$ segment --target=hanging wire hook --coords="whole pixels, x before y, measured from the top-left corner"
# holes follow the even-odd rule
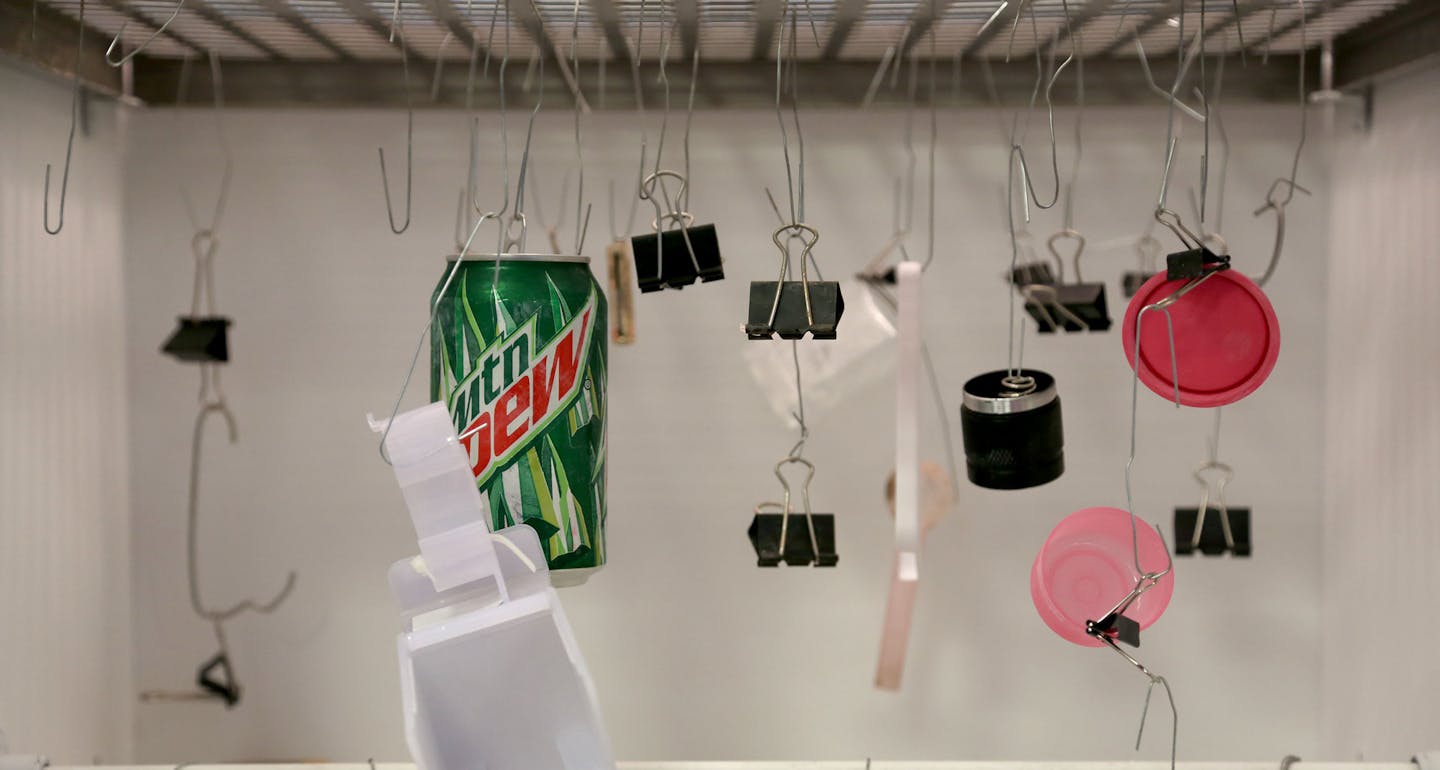
[[[1223,230],[1228,173],[1228,166],[1231,154],[1229,138],[1222,119],[1221,102],[1225,63],[1225,57],[1220,57],[1213,86],[1209,96],[1198,86],[1194,91],[1205,107],[1207,135],[1211,121],[1220,139],[1222,154],[1219,173],[1219,190],[1216,196],[1215,214],[1215,226],[1206,234],[1204,202],[1210,198],[1204,187],[1208,180],[1208,164],[1204,167],[1201,179],[1202,189],[1199,201],[1195,200],[1192,187],[1192,211],[1199,222],[1203,241],[1216,241],[1214,251],[1218,254],[1228,254],[1228,244],[1221,234]],[[1206,158],[1210,154],[1207,147]]]
[[[1186,104],[1176,96],[1174,89],[1168,91],[1158,85],[1154,79],[1143,44],[1140,38],[1136,37],[1134,41],[1139,62],[1146,79],[1147,88],[1163,98],[1171,105],[1198,122],[1205,122],[1205,115]],[[1192,46],[1189,53],[1184,59],[1175,81],[1177,85],[1183,81],[1197,50]]]
[[[1007,225],[1011,246],[1010,276],[1014,274],[1019,258],[1020,245],[1014,214],[1014,191],[1017,166],[1022,179],[1021,196],[1025,223],[1030,221],[1029,204],[1031,198],[1036,198],[1035,203],[1040,209],[1049,209],[1058,202],[1061,184],[1058,163],[1058,148],[1051,91],[1060,74],[1075,57],[1076,48],[1072,45],[1070,53],[1052,73],[1044,89],[1048,120],[1054,188],[1054,194],[1048,203],[1041,203],[1035,193],[1023,150],[1023,134],[1017,138],[1021,119],[1018,114],[1012,118],[1009,135],[1010,152],[1007,157],[1007,176],[1005,202]],[[1008,308],[1009,340],[1007,354],[1007,376],[1012,384],[1021,389],[1032,386],[1034,380],[1023,374],[1023,324],[1017,346],[1015,299],[1016,292],[1008,292]],[[1033,112],[1045,76],[1039,45],[1034,50],[1036,69],[1036,78],[1026,113],[1026,125],[1028,130],[1029,115]],[[1071,32],[1071,17],[1067,0],[1062,0],[1066,31]],[[1017,10],[1017,20],[1023,8]],[[1033,19],[1033,5],[1030,10]]]
[[[224,124],[224,96],[221,63],[218,53],[212,50],[207,53],[212,89],[212,104],[217,142],[224,160],[223,170],[215,204],[208,223],[202,226],[189,193],[182,186],[182,196],[188,219],[202,247],[208,240],[211,252],[215,247],[215,235],[226,207],[233,168],[233,158]],[[183,100],[188,79],[185,75],[190,61],[188,56],[182,64],[182,75],[177,93],[177,104]]]
[[[789,271],[788,239],[792,237],[799,237],[803,246],[801,268],[808,320],[811,314],[808,292],[807,266],[813,262],[813,246],[819,234],[805,223],[805,176],[803,131],[799,120],[797,79],[794,64],[796,58],[797,18],[791,3],[787,0],[778,26],[777,45],[775,112],[780,132],[786,172],[790,219],[786,221],[769,189],[765,191],[782,225],[772,238],[783,254],[780,283]],[[792,359],[794,368],[797,409],[791,413],[799,426],[799,437],[784,462],[800,462],[808,467],[813,478],[814,467],[801,456],[810,435],[805,416],[803,381],[798,351],[798,341],[792,340]],[[787,68],[786,43],[786,19],[789,15],[790,46],[788,67],[792,117],[794,123],[798,149],[798,167],[792,168],[789,137],[782,108]],[[804,490],[807,519],[811,533],[813,553],[820,553],[814,542],[814,526],[809,520],[808,476]],[[776,472],[786,489],[786,510],[789,510],[789,489],[777,463]],[[771,326],[778,303],[778,292],[776,305],[771,307]],[[787,233],[787,242],[782,244],[779,236]],[[785,534],[782,521],[782,554]],[[823,279],[816,264],[817,279]],[[811,236],[808,242],[804,237],[807,233]]]
[[[491,218],[498,219],[508,212],[510,207],[510,173],[508,131],[508,107],[506,77],[510,57],[508,11],[507,5],[507,22],[504,32],[504,49],[497,77],[499,104],[502,173],[501,178],[502,203],[498,209],[488,210],[481,207],[473,192],[479,188],[473,184],[478,169],[478,118],[472,119],[470,139],[469,176],[471,183],[471,205],[475,214],[483,216],[489,214]],[[490,52],[493,48],[493,30],[500,2],[492,9],[491,29],[491,41],[487,43],[486,62],[483,77],[488,78]],[[503,227],[502,232],[497,238],[497,252],[503,249]]]
[[[247,611],[268,614],[276,610],[292,594],[298,575],[293,571],[289,572],[281,589],[269,601],[259,602],[252,599],[245,599],[223,609],[207,609],[201,599],[198,564],[198,516],[201,452],[205,424],[210,414],[219,414],[224,418],[230,443],[235,443],[238,437],[234,417],[221,396],[218,400],[202,405],[193,430],[187,521],[187,569],[191,606],[196,615],[215,624],[231,619]]]
[[[787,2],[779,27],[777,46],[775,111],[782,141],[782,152],[785,164],[790,215],[789,224],[800,224],[806,220],[805,203],[806,193],[804,136],[798,109],[798,79],[795,63],[797,59],[796,34],[797,21],[794,7]],[[789,88],[791,117],[795,130],[798,162],[792,165],[789,135],[782,110],[782,98],[786,90],[787,77]],[[786,50],[785,17],[788,13],[790,33],[788,57]]]
[[[403,82],[407,106],[407,137],[406,141],[407,171],[405,186],[405,210],[403,223],[397,225],[396,218],[391,196],[383,148],[377,148],[382,179],[383,188],[390,228],[394,234],[402,234],[408,229],[411,219],[412,188],[413,176],[413,129],[414,119],[413,98],[410,92],[408,57],[408,48],[403,26],[403,18],[399,13],[401,0],[395,0],[394,25],[392,25],[391,36],[393,41],[398,25],[401,47]]]
[[[590,218],[591,206],[584,201],[584,162],[581,117],[586,108],[580,86],[579,80],[581,72],[578,58],[578,33],[581,2],[576,0],[573,7],[573,14],[570,47],[571,68],[576,96],[574,104],[574,133],[578,174],[578,183],[576,205],[577,230],[574,251],[577,255],[583,253]]]
[[[936,60],[936,36],[932,30],[929,39],[930,54],[928,91],[929,111],[928,178],[927,221],[927,254],[922,266],[922,274],[934,262],[936,247],[936,156],[938,140],[938,111],[936,89]],[[937,0],[931,0],[933,15]]]
[[[498,289],[500,267],[504,254],[510,253],[517,247],[522,253],[525,249],[527,230],[527,222],[524,208],[526,199],[525,192],[535,123],[538,113],[543,105],[545,94],[545,57],[538,57],[538,80],[539,84],[536,102],[530,113],[528,121],[514,197],[515,203],[514,211],[504,228],[503,248],[498,251],[493,273],[492,289]],[[506,11],[506,59],[509,54],[509,40],[510,12],[507,4]],[[516,224],[520,225],[518,236],[513,232]]]
[[[128,20],[123,21],[119,29],[109,45],[105,53],[105,60],[109,66],[117,68],[122,66],[144,51],[150,43],[165,32],[178,15],[183,7],[186,0],[178,0],[169,17],[160,25],[137,47],[117,60],[112,58],[113,52],[121,42],[129,22]]]
[[[1159,311],[1166,319],[1173,381],[1176,389],[1176,403],[1179,407],[1179,387],[1178,362],[1175,354],[1173,321],[1167,308],[1213,275],[1209,273],[1189,282],[1165,298],[1142,308],[1136,319],[1135,347],[1132,364],[1133,368],[1130,431],[1130,450],[1125,469],[1126,508],[1131,528],[1133,562],[1137,576],[1135,588],[1113,608],[1099,624],[1087,621],[1087,632],[1121,656],[1149,680],[1136,740],[1136,750],[1140,746],[1154,686],[1160,684],[1165,690],[1172,714],[1171,768],[1175,767],[1178,738],[1178,714],[1170,685],[1165,678],[1152,672],[1136,658],[1125,651],[1100,628],[1112,617],[1120,614],[1143,594],[1172,572],[1173,560],[1159,528],[1155,529],[1166,555],[1166,564],[1163,570],[1152,572],[1145,569],[1140,563],[1137,528],[1131,480],[1137,445],[1138,379],[1144,315],[1148,312]]]
[[[216,413],[224,419],[230,444],[238,440],[237,425],[222,388],[219,369],[215,364],[205,363],[200,368],[200,408],[193,428],[187,514],[187,573],[191,606],[197,616],[213,623],[222,655],[228,655],[221,623],[248,611],[266,614],[273,612],[289,597],[296,583],[297,573],[290,571],[280,591],[266,602],[246,599],[221,609],[207,609],[202,601],[199,582],[198,547],[199,492],[204,428],[209,416]],[[208,224],[198,222],[188,194],[183,196],[187,215],[194,230],[191,246],[195,262],[195,275],[191,311],[192,316],[216,314],[213,271],[214,259],[219,243],[216,234],[224,211],[231,179],[232,158],[223,123],[224,98],[220,59],[216,51],[210,50],[209,59],[217,139],[225,164],[216,204]],[[176,100],[183,100],[186,78],[182,77],[182,89]]]
[[[1304,0],[1296,0],[1300,10],[1300,50],[1299,57],[1300,72],[1298,80],[1300,123],[1299,136],[1293,156],[1289,178],[1278,178],[1271,186],[1266,196],[1266,202],[1254,211],[1254,216],[1258,216],[1267,211],[1273,211],[1276,216],[1276,233],[1271,258],[1263,274],[1255,280],[1257,284],[1263,287],[1273,275],[1283,250],[1286,229],[1285,208],[1292,200],[1297,190],[1307,195],[1311,192],[1297,183],[1298,167],[1307,136],[1308,120],[1308,102],[1305,84],[1306,11]],[[1283,187],[1283,197],[1278,195]]]
[[[1019,142],[1015,140],[1019,118],[1017,114],[1012,121],[1010,164],[1018,161],[1022,174],[1023,185],[1022,194],[1024,201],[1026,222],[1029,223],[1029,206],[1032,198],[1037,207],[1043,210],[1052,208],[1058,200],[1060,193],[1058,158],[1058,145],[1056,136],[1053,104],[1051,94],[1055,83],[1060,75],[1075,58],[1074,48],[1046,81],[1039,46],[1035,49],[1036,79],[1026,114],[1026,128],[1041,89],[1041,82],[1045,81],[1044,92],[1050,141],[1052,174],[1054,181],[1054,192],[1047,203],[1042,203],[1036,193],[1023,148],[1023,131]],[[1065,16],[1066,29],[1070,29],[1071,19],[1067,0],[1061,0]],[[1035,21],[1033,4],[1030,8],[1032,25]]]
[[[435,67],[430,90],[430,102],[435,103],[439,102],[445,58],[444,53],[447,46],[454,38],[453,33],[447,31],[438,48],[435,59]]]
[[[467,238],[461,247],[454,265],[450,270],[440,288],[436,293],[428,319],[420,334],[400,391],[396,398],[392,411],[385,423],[378,449],[381,459],[388,465],[393,465],[386,449],[386,443],[391,429],[411,380],[426,339],[437,320],[441,301],[445,298],[454,279],[469,253],[470,248],[482,225],[491,220],[500,221],[500,216],[492,212],[486,212],[480,216],[471,228]],[[503,238],[505,228],[501,223],[500,230]],[[497,262],[500,254],[496,254]]]
[[[53,230],[50,225],[50,195],[51,164],[46,164],[44,191],[43,226],[46,232],[51,235],[57,235],[63,230],[65,206],[68,190],[68,178],[70,170],[75,135],[79,117],[81,90],[80,66],[84,43],[85,23],[85,1],[80,0],[78,19],[79,30],[75,57],[71,113],[71,121],[67,143],[65,162],[62,178],[57,222]]]

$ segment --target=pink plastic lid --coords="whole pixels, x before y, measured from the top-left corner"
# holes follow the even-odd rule
[[[1216,407],[1236,402],[1259,388],[1271,373],[1278,358],[1280,336],[1278,320],[1269,300],[1256,284],[1234,268],[1217,273],[1167,308],[1173,321],[1180,403],[1194,407]],[[1176,398],[1165,314],[1157,310],[1145,314],[1138,378],[1154,392],[1169,400]],[[1123,342],[1127,365],[1135,361],[1135,327],[1141,308],[1164,299],[1184,286],[1184,280],[1167,281],[1163,271],[1147,281],[1130,301],[1124,320]]]
[[[1081,646],[1099,647],[1103,643],[1085,633],[1086,620],[1099,620],[1134,588],[1137,579],[1129,513],[1114,507],[1091,507],[1071,513],[1054,528],[1033,563],[1031,575],[1031,595],[1038,613],[1050,629],[1066,640]],[[1145,629],[1152,625],[1166,609],[1173,591],[1173,571],[1133,602],[1124,614]],[[1166,547],[1157,531],[1136,516],[1135,523],[1140,563],[1147,572],[1163,571],[1168,562]]]

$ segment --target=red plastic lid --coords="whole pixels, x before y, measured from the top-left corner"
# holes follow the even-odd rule
[[[1236,269],[1218,272],[1167,308],[1173,322],[1180,404],[1195,407],[1216,407],[1234,403],[1258,389],[1269,376],[1278,358],[1280,339],[1279,323],[1271,304],[1261,289]],[[1165,314],[1154,309],[1145,315],[1138,377],[1151,390],[1169,401],[1176,397]],[[1127,364],[1135,363],[1135,328],[1141,308],[1165,299],[1185,285],[1185,280],[1168,281],[1163,271],[1145,283],[1130,301],[1124,320],[1123,343]]]

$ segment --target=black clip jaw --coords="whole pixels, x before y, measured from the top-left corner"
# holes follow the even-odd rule
[[[843,314],[844,302],[840,284],[832,281],[810,282],[785,281],[781,282],[752,282],[750,288],[748,322],[745,326],[747,337],[752,340],[772,339],[777,333],[782,339],[797,340],[804,338],[807,333],[814,339],[832,340],[836,338],[839,320]]]
[[[204,317],[182,317],[178,319],[179,325],[162,347],[163,352],[185,362],[200,363],[228,363],[227,330],[231,323],[228,318],[216,316]]]
[[[1230,257],[1226,255],[1216,255],[1204,246],[1167,255],[1167,280],[1192,280],[1201,278],[1210,273],[1226,270],[1230,268]]]
[[[1018,264],[1011,272],[1011,283],[1017,287],[1036,284],[1053,285],[1057,282],[1055,276],[1048,262],[1037,262]]]
[[[1067,332],[1091,331],[1095,332],[1108,330],[1112,324],[1106,299],[1104,283],[1077,283],[1041,287],[1051,291],[1045,294],[1045,301],[1041,302],[1034,288],[1027,296],[1026,311],[1036,321],[1039,333],[1048,334],[1062,329]],[[1056,309],[1063,308],[1063,312]]]
[[[1124,295],[1127,299],[1135,296],[1141,287],[1157,273],[1145,272],[1128,271],[1122,274],[1122,290]]]
[[[834,514],[792,514],[787,527],[784,523],[785,514],[755,514],[746,534],[755,550],[759,567],[777,567],[782,561],[789,566],[835,567],[838,561],[835,543]],[[784,553],[781,553],[782,526],[786,526]],[[814,520],[814,547],[808,520]],[[817,546],[819,551],[818,557],[814,550]]]
[[[1111,640],[1120,642],[1137,649],[1140,645],[1140,627],[1137,622],[1120,613],[1113,612],[1098,621],[1086,620],[1086,633],[1103,641]]]
[[[197,684],[203,691],[224,701],[228,710],[240,702],[241,689],[234,680],[227,654],[222,651],[218,653],[202,666],[197,673]],[[218,669],[220,673],[220,678],[214,678],[214,672]]]
[[[715,225],[699,225],[634,236],[630,241],[638,284],[642,293],[656,292],[666,288],[681,289],[698,281],[707,282],[724,279],[723,262]]]
[[[1198,541],[1195,536],[1197,521],[1201,519],[1198,508],[1176,508],[1174,512],[1175,554],[1181,556],[1194,555],[1196,551],[1206,556],[1218,556],[1228,552],[1237,557],[1249,557],[1252,553],[1250,526],[1250,509],[1245,507],[1219,508],[1207,505]],[[1228,520],[1230,536],[1227,541],[1225,525]]]

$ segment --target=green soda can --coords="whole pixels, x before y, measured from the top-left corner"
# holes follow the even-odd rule
[[[507,254],[500,262],[497,276],[495,257],[466,257],[443,298],[438,295],[457,259],[452,255],[431,302],[439,301],[431,348],[431,399],[445,401],[471,463],[484,506],[490,511],[492,530],[523,523],[537,530],[556,586],[579,585],[605,563],[607,302],[588,266],[589,258]]]

